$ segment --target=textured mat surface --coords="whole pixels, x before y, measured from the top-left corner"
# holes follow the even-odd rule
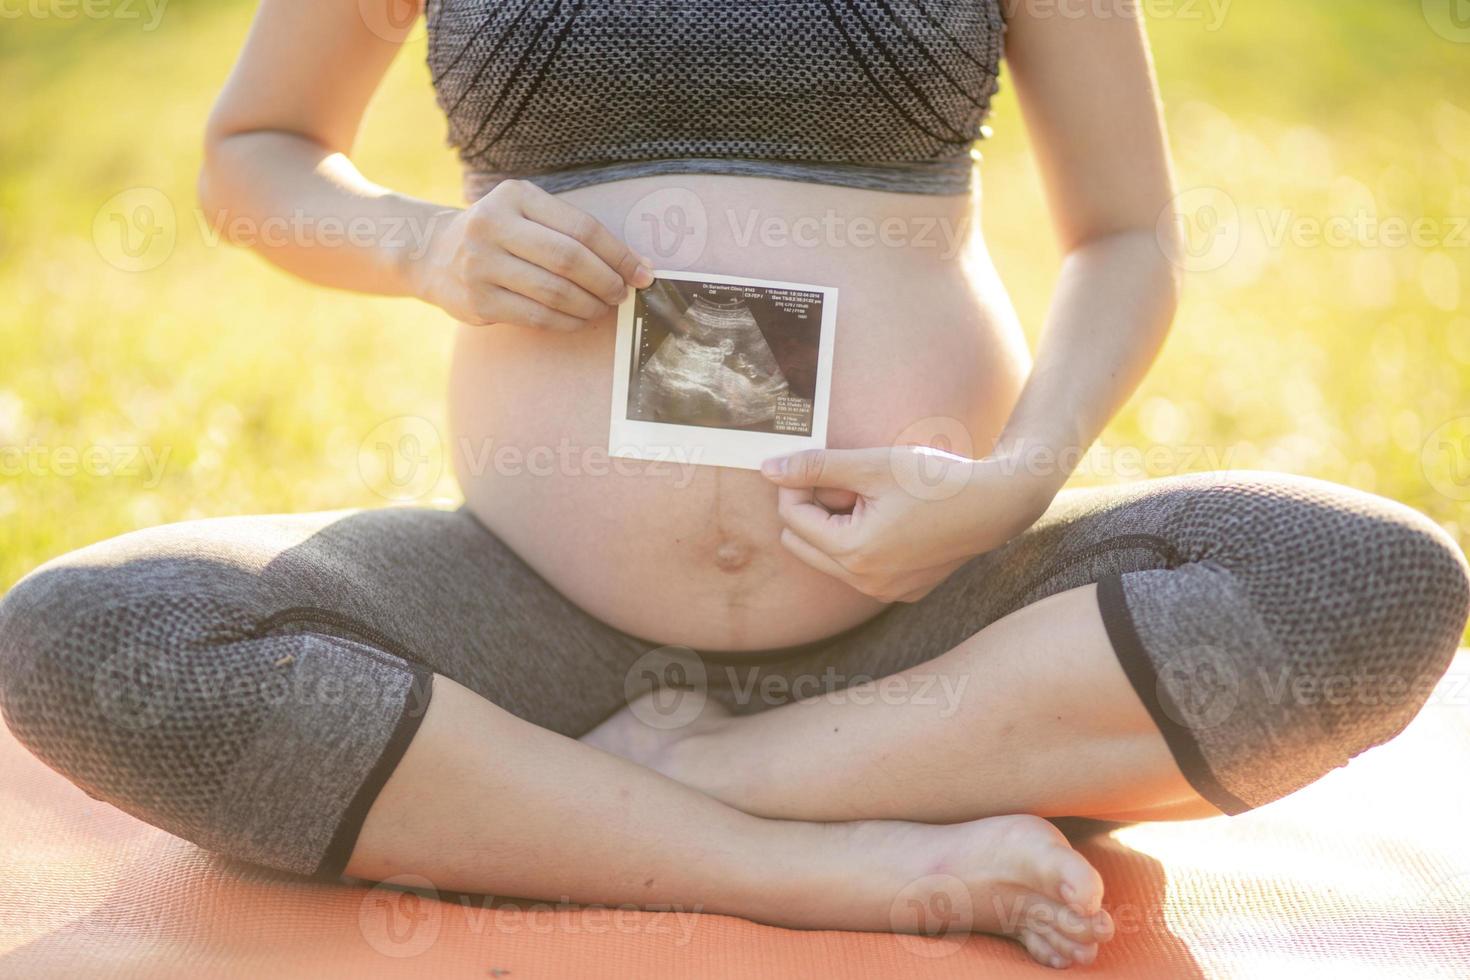
[[[793,932],[721,916],[559,908],[529,903],[491,908],[478,898],[302,883],[216,859],[90,799],[35,760],[0,730],[0,977],[333,977],[337,976],[552,977],[1040,977],[1055,973],[1030,964],[1017,946],[987,936],[937,941],[874,934]],[[1470,652],[1462,652],[1428,707],[1403,735],[1293,797],[1241,817],[1118,828],[1080,843],[1102,873],[1121,934],[1081,976],[1186,980],[1190,978],[1470,978]]]

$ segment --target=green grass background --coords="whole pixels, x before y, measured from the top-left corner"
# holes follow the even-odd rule
[[[0,32],[0,347],[0,590],[49,556],[132,528],[201,516],[382,504],[359,470],[359,446],[380,421],[407,414],[440,423],[450,330],[442,314],[414,302],[349,296],[300,284],[241,251],[208,244],[192,198],[204,118],[241,42],[254,6],[242,0],[174,1],[152,32],[137,21],[21,17],[0,25]],[[1145,385],[1104,436],[1105,446],[1183,447],[1155,459],[1154,472],[1225,464],[1305,473],[1388,495],[1429,513],[1465,545],[1470,532],[1470,233],[1426,247],[1273,245],[1267,233],[1284,216],[1309,222],[1361,213],[1433,222],[1443,236],[1470,217],[1470,43],[1454,43],[1431,30],[1418,0],[1298,0],[1294,4],[1228,3],[1219,24],[1203,1],[1146,4],[1181,188],[1220,187],[1236,206],[1240,241],[1230,262],[1194,276],[1167,350]],[[1033,339],[1048,298],[1057,260],[1013,96],[1004,82],[984,154],[986,237]],[[444,202],[458,201],[458,176],[428,84],[421,36],[399,59],[371,111],[356,159],[379,182]],[[113,195],[136,186],[160,190],[174,211],[177,241],[170,259],[151,271],[125,272],[102,260],[93,225]],[[132,446],[167,455],[161,482],[143,472],[65,473],[64,452],[102,447],[116,466]],[[1128,474],[1104,470],[1082,478],[1111,480]],[[455,495],[447,476],[433,493]]]

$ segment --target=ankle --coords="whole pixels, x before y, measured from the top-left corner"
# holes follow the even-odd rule
[[[738,809],[746,809],[755,780],[747,761],[738,718],[726,717],[700,721],[696,730],[666,746],[659,770],[674,779]]]
[[[885,887],[890,877],[880,857],[863,849],[852,824],[803,822],[751,817],[755,823],[757,844],[742,885],[763,920],[794,928],[844,928],[864,930],[885,928],[881,912],[886,908]]]

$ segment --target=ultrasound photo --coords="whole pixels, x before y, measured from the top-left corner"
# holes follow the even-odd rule
[[[836,294],[835,288],[681,273],[662,273],[652,286],[637,291],[620,312],[616,389],[611,450],[618,454],[652,458],[635,444],[645,439],[663,439],[654,448],[684,447],[701,450],[702,461],[714,465],[759,466],[759,458],[795,451],[791,438],[824,444]],[[700,434],[676,433],[665,425],[720,431]],[[642,429],[634,423],[654,423],[658,428]],[[628,452],[617,453],[619,436]]]

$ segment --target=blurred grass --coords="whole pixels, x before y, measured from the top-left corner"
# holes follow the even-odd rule
[[[10,96],[0,120],[0,530],[0,590],[48,556],[136,527],[206,515],[321,509],[380,503],[357,470],[361,441],[381,420],[413,414],[440,424],[449,329],[441,314],[415,303],[337,294],[295,282],[245,252],[210,245],[195,215],[193,192],[203,121],[245,32],[254,5],[244,0],[170,4],[155,31],[121,20],[10,19],[0,35],[0,85]],[[1462,542],[1470,538],[1470,420],[1470,364],[1470,228],[1427,246],[1274,244],[1276,224],[1363,214],[1432,222],[1441,240],[1470,216],[1470,50],[1435,35],[1414,2],[1305,0],[1291,5],[1227,4],[1217,31],[1208,4],[1150,4],[1152,36],[1182,188],[1222,188],[1240,237],[1228,262],[1195,275],[1168,349],[1147,383],[1104,437],[1106,446],[1177,447],[1151,459],[1150,473],[1229,466],[1297,471],[1388,495],[1429,513]],[[986,237],[1033,338],[1048,299],[1056,258],[1013,97],[1004,86],[984,151]],[[421,38],[399,60],[373,107],[356,159],[375,180],[434,200],[458,201],[458,177],[428,85]],[[178,241],[169,259],[152,271],[126,272],[102,259],[93,222],[117,192],[155,187],[173,210]],[[68,474],[65,452],[101,447],[115,473]],[[133,448],[164,464],[156,482]],[[1134,475],[1105,467],[1085,478],[1110,479]],[[1209,213],[1198,213],[1194,233],[1209,235]]]

